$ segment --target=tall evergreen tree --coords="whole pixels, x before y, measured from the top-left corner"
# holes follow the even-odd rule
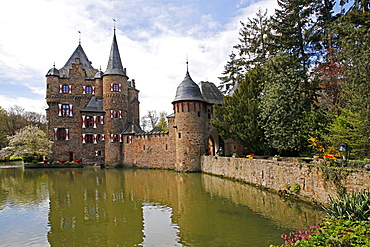
[[[219,78],[221,81],[220,87],[224,93],[228,93],[237,87],[240,82],[248,72],[258,66],[262,66],[268,58],[270,54],[269,49],[269,43],[270,31],[269,18],[267,14],[267,11],[263,12],[261,10],[256,13],[256,18],[248,18],[247,23],[241,22],[242,27],[239,31],[239,43],[233,47],[237,51],[237,55],[232,52],[230,59],[225,66],[225,70]]]
[[[216,120],[211,120],[211,122],[220,132],[220,136],[225,140],[229,138],[239,141],[248,147],[253,152],[260,153],[264,153],[267,149],[263,135],[262,129],[258,126],[259,108],[261,93],[261,86],[262,76],[261,69],[258,67],[250,71],[244,78],[239,85],[239,87],[232,96],[227,96],[225,97],[222,105],[214,105],[214,112]]]
[[[278,53],[265,67],[266,74],[263,95],[261,103],[261,107],[260,124],[264,132],[265,137],[269,145],[280,153],[293,152],[297,152],[302,151],[307,144],[307,132],[304,128],[305,124],[305,116],[309,110],[307,101],[308,99],[303,92],[304,91],[302,81],[305,76],[304,72],[301,68],[302,66],[295,57],[288,53]]]
[[[329,129],[329,133],[325,139],[333,146],[343,141],[349,144],[355,156],[361,158],[366,154],[370,152],[370,74],[370,12],[366,4],[359,1],[355,1],[353,6],[346,14],[336,21],[335,29],[338,34],[340,51],[337,57],[343,66],[344,77],[341,86],[342,91],[340,95],[341,108]]]

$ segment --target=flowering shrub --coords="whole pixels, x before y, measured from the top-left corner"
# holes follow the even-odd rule
[[[370,246],[370,221],[360,221],[338,220],[328,220],[323,222],[320,226],[312,226],[310,230],[304,231],[300,230],[298,235],[292,232],[288,235],[284,234],[280,236],[286,241],[281,247],[298,246],[306,247],[317,246]],[[269,246],[273,247],[273,245]]]

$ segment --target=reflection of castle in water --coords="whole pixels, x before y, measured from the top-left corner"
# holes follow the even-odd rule
[[[240,240],[245,242],[249,237],[257,235],[262,231],[276,231],[275,227],[284,228],[306,228],[312,224],[316,224],[323,215],[319,212],[313,212],[311,207],[300,206],[283,200],[276,195],[264,192],[256,188],[205,174],[182,174],[165,171],[141,170],[101,170],[97,171],[85,169],[78,171],[66,171],[63,176],[58,172],[49,172],[50,182],[50,207],[49,220],[51,227],[48,237],[50,244],[55,246],[66,244],[74,246],[87,245],[113,245],[132,246],[139,245],[146,241],[146,234],[151,234],[148,229],[150,220],[148,214],[154,214],[160,207],[171,212],[160,216],[162,221],[167,217],[168,223],[177,229],[173,230],[179,235],[172,235],[180,243],[191,244],[206,233],[212,244],[218,241],[227,241],[224,236],[229,235],[232,239],[236,230],[245,232]]]

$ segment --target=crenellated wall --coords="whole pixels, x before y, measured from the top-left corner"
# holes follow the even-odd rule
[[[349,192],[364,190],[369,188],[370,180],[370,172],[363,170],[348,169],[344,172],[340,169],[332,168],[324,170],[317,164],[308,164],[293,162],[274,161],[265,159],[253,159],[207,156],[202,156],[201,164],[201,168],[203,172],[239,180],[278,191],[282,192],[287,191],[290,193],[295,194],[300,198],[309,201],[321,204],[326,204],[330,197],[336,197],[339,190],[344,189]],[[294,193],[286,187],[287,184],[291,186],[297,183],[301,187],[299,194]],[[328,179],[332,174],[342,175],[342,179]]]
[[[123,140],[124,144],[124,156],[125,164],[134,165],[138,167],[149,168],[175,169],[176,153],[174,136],[172,132],[166,131],[160,131],[156,132],[146,132],[138,134],[134,136],[126,136],[126,140]]]

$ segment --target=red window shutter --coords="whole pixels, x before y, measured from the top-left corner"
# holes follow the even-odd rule
[[[119,111],[119,112],[118,116],[119,114],[119,118],[122,118],[122,111]]]
[[[114,89],[113,83],[111,83],[110,86],[110,90],[113,91]]]
[[[123,140],[121,133],[119,136],[119,142],[122,142]]]
[[[101,134],[101,140],[104,141],[105,139],[105,134]]]
[[[72,117],[73,115],[73,105],[71,104],[68,106],[70,107],[69,112],[70,113],[69,116]]]
[[[94,134],[93,139],[93,143],[96,144],[97,144],[97,134]]]
[[[66,139],[64,140],[68,141],[69,139],[69,129],[66,128],[65,130],[66,132]]]
[[[82,143],[86,143],[86,135],[84,134],[82,134]]]
[[[57,140],[57,132],[58,128],[54,128],[53,131],[53,139],[56,140]]]
[[[68,93],[72,93],[72,85],[69,85],[68,88]]]
[[[95,95],[95,87],[93,85],[92,90],[92,94]]]
[[[100,124],[104,124],[104,116],[100,116]]]
[[[63,93],[63,85],[59,85],[59,93]]]
[[[120,93],[122,90],[122,84],[119,84],[119,85],[118,89]]]
[[[113,118],[114,116],[114,111],[112,110],[110,110],[110,117]]]
[[[93,116],[93,128],[97,128],[97,116]]]
[[[86,94],[86,86],[83,86],[82,89],[82,93],[85,94]]]
[[[58,104],[58,116],[62,116],[62,104]]]
[[[82,128],[86,128],[86,116],[82,115]]]
[[[113,142],[114,140],[114,134],[110,134],[110,141]]]
[[[95,156],[99,156],[99,151],[95,151]]]

